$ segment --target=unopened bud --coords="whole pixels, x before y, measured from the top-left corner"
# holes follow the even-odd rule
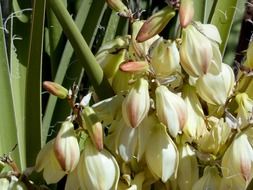
[[[150,17],[145,22],[141,28],[136,38],[137,42],[141,42],[145,41],[158,34],[162,31],[171,19],[175,16],[175,12],[171,7],[167,6],[166,7],[154,14]]]
[[[67,98],[68,94],[68,90],[59,84],[58,84],[54,82],[48,81],[44,81],[43,83],[43,87],[50,93],[56,96],[61,99],[63,99]]]
[[[155,91],[156,97],[156,106],[157,116],[160,121],[168,128],[170,134],[174,137],[176,137],[182,130],[187,120],[187,110],[186,105],[183,99],[179,96],[170,91],[169,90],[166,86],[160,85],[162,86],[157,87]]]
[[[120,69],[125,72],[144,72],[148,70],[149,66],[149,64],[145,61],[131,61],[124,63],[120,65]]]
[[[101,123],[98,117],[95,112],[91,107],[87,106],[83,109],[82,114],[84,120],[84,124],[86,128],[87,129],[92,141],[96,148],[100,151],[103,149],[103,128]]]
[[[57,159],[63,170],[67,172],[68,173],[73,171],[77,165],[79,160],[80,154],[79,145],[76,137],[75,136],[74,126],[72,122],[68,121],[64,121],[66,122],[63,122],[59,131],[56,137],[54,145],[54,149],[55,155]]]
[[[193,0],[181,0],[180,8],[179,11],[179,15],[180,23],[181,27],[185,28],[190,22],[191,24],[192,19],[194,15],[194,13]]]
[[[151,65],[154,71],[157,76],[168,76],[172,74],[177,71],[180,71],[180,66],[179,62],[180,62],[179,52],[176,46],[176,45],[175,41],[170,41],[165,40],[162,38],[160,38],[160,39],[156,41],[153,48],[150,53],[151,59]]]
[[[149,86],[148,81],[142,78],[139,78],[135,83],[134,85],[125,99],[122,104],[122,114],[124,119],[128,126],[130,126],[134,128],[138,126],[141,122],[147,115],[150,107],[150,100],[148,86]]]
[[[182,66],[186,72],[190,75],[194,77],[197,77],[207,73],[211,60],[213,54],[212,51],[212,47],[210,42],[208,38],[202,34],[192,25],[188,25],[187,27],[183,29],[182,34],[182,43],[180,49],[180,54],[181,62]]]
[[[130,11],[127,7],[122,1],[123,0],[106,0],[106,1],[110,8],[117,12],[122,16],[127,17],[130,15]]]

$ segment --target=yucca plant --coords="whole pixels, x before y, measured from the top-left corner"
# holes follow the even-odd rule
[[[249,17],[251,2],[233,0],[229,1],[177,0],[156,1],[86,0],[69,1],[65,0],[30,1],[24,0],[1,1],[0,62],[0,94],[2,98],[0,109],[0,189],[7,189],[187,189],[249,189],[253,174],[252,167],[253,158],[252,141],[252,112],[253,108],[252,85],[252,42],[250,42],[251,31],[245,33],[245,27],[250,21]],[[243,21],[244,3],[248,11]],[[241,34],[239,29],[242,22]]]

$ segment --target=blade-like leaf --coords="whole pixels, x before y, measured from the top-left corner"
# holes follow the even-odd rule
[[[1,5],[0,8],[0,29],[1,27],[0,34],[0,58],[1,56],[0,63],[0,98],[1,96],[0,105],[0,156],[3,156],[2,155],[10,152],[14,146],[18,143],[16,127],[17,123],[16,124],[15,112],[13,102],[13,98],[11,89],[11,85],[9,69],[8,62],[7,53],[5,45],[5,39],[3,27],[2,23],[2,18]],[[17,148],[13,153],[12,156],[15,162],[20,166],[20,156]]]
[[[214,12],[212,16],[211,23],[212,24],[216,25],[220,33],[222,41],[220,48],[222,55],[224,54],[227,43],[231,28],[233,22],[236,9],[237,5],[237,0],[223,1],[225,0],[218,0],[216,4]]]
[[[26,95],[25,122],[26,132],[25,130],[26,136],[26,150],[27,166],[33,166],[38,152],[40,150],[42,142],[41,133],[41,126],[42,122],[41,111],[41,76],[42,56],[43,40],[44,28],[45,6],[46,2],[44,1],[35,0],[33,5],[32,24],[30,40],[30,46],[29,51],[27,72],[26,85]]]
[[[70,41],[76,52],[78,57],[79,57],[80,61],[83,65],[90,80],[96,92],[101,99],[105,98],[110,97],[114,94],[112,89],[109,83],[105,77],[101,68],[98,64],[95,58],[86,42],[82,36],[76,25],[74,23],[66,8],[64,7],[63,3],[59,0],[50,0],[48,1],[50,5],[50,6],[54,12],[62,26],[65,33]]]
[[[62,84],[68,68],[70,64],[72,56],[73,56],[74,50],[69,41],[68,41],[65,46],[59,65],[56,73],[54,81],[57,83]],[[47,138],[48,130],[51,124],[51,122],[55,108],[56,103],[58,98],[54,97],[56,96],[50,95],[47,105],[47,106],[43,119],[43,134],[42,139],[43,137],[43,143],[45,143]],[[79,11],[78,12],[75,21],[76,26],[81,30],[81,28],[83,28],[85,21],[88,15],[89,10],[93,0],[85,0],[87,1],[83,1]],[[64,86],[67,87],[68,89],[68,86]]]

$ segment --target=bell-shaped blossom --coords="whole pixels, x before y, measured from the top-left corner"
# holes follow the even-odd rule
[[[253,118],[253,100],[249,98],[247,94],[245,93],[239,93],[241,94],[237,94],[235,99],[238,105],[238,107],[236,111],[237,113],[237,118],[241,127],[243,127],[249,124]]]
[[[147,165],[149,169],[154,176],[159,178],[165,183],[170,178],[176,175],[178,167],[179,159],[179,154],[176,146],[166,131],[166,127],[163,124],[159,123],[153,128],[153,132],[149,138],[149,143],[145,152],[145,156]]]
[[[203,175],[194,185],[192,189],[193,190],[215,190],[219,189],[221,183],[221,179],[222,179],[217,168],[214,166],[208,166],[204,169],[204,173]]]
[[[156,41],[150,51],[150,56],[151,58],[150,63],[152,68],[157,76],[168,76],[176,72],[176,71],[180,71],[180,66],[179,62],[180,62],[179,52],[176,46],[176,45],[175,41],[165,40],[162,38],[161,38]]]
[[[61,167],[64,171],[68,173],[73,171],[77,165],[79,161],[80,154],[79,145],[76,137],[75,136],[74,126],[72,122],[70,121],[67,121],[63,122],[59,131],[55,139],[54,145],[54,149],[55,155]]]
[[[105,149],[98,151],[96,148],[89,139],[86,142],[84,149],[81,155],[77,170],[78,174],[78,178],[80,183],[81,189],[92,189],[107,190],[111,189],[112,190],[116,190],[119,179],[120,174],[119,167],[114,157]]]
[[[229,127],[227,123],[225,123],[223,119],[219,119],[213,116],[212,116],[208,118],[206,122],[207,123],[207,127],[211,129],[210,130],[203,133],[201,137],[198,139],[197,143],[199,146],[199,150],[204,153],[208,153],[216,155],[219,151],[221,147],[225,144],[231,132],[231,128]]]
[[[207,73],[212,59],[213,54],[212,47],[210,40],[196,29],[193,25],[188,25],[187,27],[183,29],[182,34],[182,43],[180,49],[180,56],[181,64],[183,68],[187,73],[188,74],[194,77],[198,77],[203,75]]]
[[[224,105],[228,97],[232,92],[234,85],[235,79],[233,71],[230,66],[226,64],[222,64],[222,69],[220,73],[221,74],[216,75],[210,74],[212,73],[208,73],[200,77],[199,78],[196,83],[196,88],[198,93],[200,97],[208,103],[210,104],[217,105]]]
[[[182,130],[187,120],[187,110],[186,105],[183,99],[179,96],[170,91],[169,90],[166,86],[161,85],[157,87],[155,91],[156,99],[156,110],[158,119],[168,128],[170,134],[174,137],[176,137]]]
[[[246,134],[242,133],[237,136],[229,147],[226,151],[222,159],[222,163],[221,167],[223,175],[225,178],[229,178],[231,179],[233,184],[237,184],[238,189],[245,189],[251,180],[253,176],[253,151],[252,147],[249,142],[248,138]]]
[[[140,161],[146,149],[147,144],[148,146],[149,137],[151,134],[152,128],[156,125],[157,121],[157,120],[154,115],[146,116],[138,128],[132,128],[126,125],[122,117],[119,121],[117,121],[113,122],[111,128],[110,126],[109,135],[105,138],[105,143],[110,150],[121,157],[121,159],[125,161],[126,162],[130,162],[133,158],[137,158],[137,161]]]
[[[196,140],[200,137],[207,131],[206,126],[204,119],[204,115],[201,104],[196,93],[196,89],[192,86],[188,85],[184,85],[183,87],[182,96],[187,106],[187,111],[188,115],[187,120],[184,126],[183,131],[187,136],[189,138],[192,140]]]
[[[128,126],[130,126],[134,128],[138,126],[141,122],[147,115],[150,107],[149,86],[148,81],[142,78],[139,78],[134,84],[128,95],[127,95],[122,104],[122,114],[124,119]]]
[[[180,190],[188,190],[190,186],[191,188],[195,182],[199,179],[199,171],[197,159],[195,152],[192,150],[188,144],[181,144],[179,147],[179,162],[177,179],[178,185],[180,188]]]
[[[43,177],[47,183],[47,184],[56,183],[63,177],[66,173],[62,168],[60,164],[55,155],[54,146],[55,139],[49,141],[40,151],[37,157],[35,166],[35,170],[38,172],[42,171],[43,169]]]

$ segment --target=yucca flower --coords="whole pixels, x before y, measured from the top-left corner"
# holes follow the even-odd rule
[[[166,86],[161,85],[157,87],[155,91],[156,99],[156,111],[158,119],[167,127],[171,136],[175,137],[182,131],[185,124],[187,120],[187,110],[186,105],[183,99],[179,96],[170,91],[169,90]]]
[[[179,52],[177,48],[176,43],[175,41],[165,40],[163,38],[159,38],[152,47],[150,51],[150,56],[151,58],[150,63],[152,68],[157,76],[159,76],[163,77],[168,76],[176,72],[181,70],[179,62],[180,62]]]
[[[149,142],[150,142],[147,147],[145,153],[146,162],[149,169],[154,176],[160,178],[164,184],[167,180],[176,176],[178,167],[179,159],[179,154],[176,146],[169,135],[167,134],[166,130],[166,126],[160,123],[156,125],[153,129],[153,131],[149,138]]]
[[[245,189],[251,180],[253,176],[253,151],[252,147],[249,142],[248,138],[246,134],[242,133],[237,136],[227,150],[224,155],[222,159],[222,163],[221,167],[223,175],[226,178],[230,178],[232,184],[236,184],[237,187],[241,187],[237,189]]]
[[[147,115],[150,107],[149,86],[148,81],[142,78],[138,78],[136,82],[134,84],[129,93],[124,100],[122,104],[122,115],[127,125],[133,127],[133,128],[138,127],[141,122]]]
[[[80,183],[81,189],[90,189],[109,190],[109,189],[113,190],[117,190],[117,186],[119,179],[120,174],[119,167],[114,157],[105,149],[104,149],[99,152],[89,139],[86,140],[84,149],[81,155],[77,170],[78,174],[78,178]]]

